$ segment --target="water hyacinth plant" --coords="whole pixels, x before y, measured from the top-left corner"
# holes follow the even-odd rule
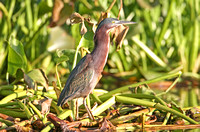
[[[156,130],[189,129],[199,128],[199,106],[200,100],[199,96],[200,68],[200,17],[199,0],[171,0],[167,1],[155,0],[149,1],[139,0],[84,0],[80,1],[54,0],[41,0],[37,1],[19,0],[1,0],[0,3],[0,110],[0,130],[12,130],[17,129],[29,131],[33,130],[48,131],[52,129],[61,130],[104,130],[108,129],[123,130],[133,130],[137,129],[150,130]],[[117,18],[124,20],[137,22],[137,24],[129,27],[130,28],[123,27],[114,31],[110,35],[112,39],[107,63],[104,69],[103,76],[94,91],[87,99],[87,103],[95,117],[96,121],[92,122],[88,117],[82,104],[80,104],[80,121],[74,121],[75,114],[74,103],[69,102],[69,106],[60,107],[56,106],[58,97],[71,71],[83,56],[92,51],[94,47],[93,36],[99,21],[108,17]],[[123,31],[129,30],[127,34],[118,35]]]

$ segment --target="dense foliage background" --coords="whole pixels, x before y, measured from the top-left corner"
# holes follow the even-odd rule
[[[87,53],[92,51],[94,46],[93,41],[93,37],[96,26],[90,23],[97,24],[100,18],[102,12],[108,13],[108,17],[117,18],[121,4],[119,0],[116,1],[111,9],[109,8],[113,0],[62,0],[64,1],[56,0],[24,0],[0,0],[0,57],[0,97],[3,98],[14,92],[13,90],[8,91],[7,86],[19,86],[27,84],[31,88],[36,88],[37,84],[42,85],[46,88],[53,85],[52,81],[55,81],[58,87],[63,87],[70,72],[78,60]],[[153,84],[148,86],[156,93],[165,92],[162,98],[169,102],[174,102],[182,107],[199,106],[200,98],[199,86],[200,76],[200,0],[170,0],[166,1],[158,0],[153,0],[149,1],[143,0],[123,0],[123,7],[120,13],[120,19],[137,22],[137,24],[129,26],[129,30],[123,42],[121,49],[117,53],[115,45],[111,46],[107,64],[104,70],[103,77],[97,87],[108,91],[144,80],[150,80],[156,78],[164,77],[165,81]],[[85,35],[81,35],[82,27],[83,23],[71,25],[69,19],[73,12],[76,12],[92,23],[84,22],[87,31]],[[173,89],[171,94],[167,92],[176,84],[177,89]],[[56,7],[55,2],[63,4]]]

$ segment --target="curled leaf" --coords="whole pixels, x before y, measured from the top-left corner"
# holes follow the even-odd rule
[[[85,26],[84,22],[82,22],[81,31],[81,35],[83,35],[87,32],[87,28]]]
[[[26,55],[24,51],[24,47],[22,43],[18,40],[12,36],[11,36],[9,40],[8,56],[8,68],[7,72],[12,75],[16,75],[17,70],[20,68],[24,70],[26,69],[27,64],[27,60]]]
[[[72,14],[70,18],[70,20],[71,24],[82,23],[81,28],[81,35],[84,35],[87,31],[87,29],[84,23],[85,18],[80,15],[80,14],[75,12],[75,13]],[[91,22],[87,20],[89,19],[87,19],[85,20],[88,22]]]
[[[52,98],[47,98],[40,100],[41,107],[42,109],[41,110],[41,114],[43,114],[43,115],[50,111],[51,101],[52,103]]]
[[[84,17],[83,17],[78,13],[76,12],[72,14],[70,18],[70,23],[73,24],[80,23],[84,22]]]
[[[51,114],[51,113],[47,115],[48,121],[52,122],[54,124],[56,131],[64,131],[62,132],[70,131],[70,130],[67,124],[64,120],[62,120],[53,114]]]
[[[48,89],[48,80],[45,74],[42,69],[34,69],[28,72],[28,73],[24,75],[25,82],[28,84],[29,88],[31,88],[35,89],[36,87],[36,82],[39,83],[44,86],[47,91]]]
[[[34,130],[38,130],[38,131],[45,127],[44,123],[40,120],[39,119],[35,121],[32,123],[32,126]]]
[[[28,86],[28,88],[35,89],[36,89],[36,85],[32,78],[30,77],[26,74],[24,74],[24,79],[26,83]]]
[[[108,120],[105,118],[103,118],[103,120],[99,125],[100,128],[98,129],[101,131],[111,131],[116,129],[114,125]]]
[[[62,62],[70,60],[69,59],[69,57],[65,55],[58,57],[55,58],[56,63],[58,64]]]
[[[122,45],[122,43],[128,31],[129,27],[124,25],[121,25],[117,27],[112,29],[111,32],[111,41],[115,41],[115,43],[118,51],[121,47]]]
[[[0,118],[11,121],[14,121],[15,119],[13,117],[0,113]]]
[[[92,19],[88,18],[84,18],[84,19],[90,26],[94,26],[94,23],[90,21]]]
[[[74,1],[58,0],[54,0],[54,4],[52,14],[51,23],[50,21],[49,27],[52,27],[59,26],[65,23],[65,22],[69,17],[72,13],[74,9]]]

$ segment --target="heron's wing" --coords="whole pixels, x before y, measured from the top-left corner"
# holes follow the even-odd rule
[[[90,89],[89,86],[89,85],[92,80],[94,76],[94,69],[90,68],[91,67],[86,67],[83,71],[78,74],[72,79],[68,89],[70,91],[67,91],[67,96],[74,96],[70,98],[73,98],[84,97],[87,90]]]
[[[94,70],[89,67],[89,64],[92,60],[92,56],[89,54],[87,55],[81,59],[74,69],[72,71],[69,76],[64,88],[62,91],[58,100],[58,105],[62,105],[67,99],[71,98],[75,98],[75,93],[80,90],[83,89],[89,85],[89,83],[93,77],[94,73]]]

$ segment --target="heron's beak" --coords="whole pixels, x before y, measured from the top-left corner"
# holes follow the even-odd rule
[[[116,21],[115,24],[121,24],[119,25],[124,24],[122,25],[131,24],[136,24],[136,22],[127,21],[123,21],[119,20],[120,21]]]

